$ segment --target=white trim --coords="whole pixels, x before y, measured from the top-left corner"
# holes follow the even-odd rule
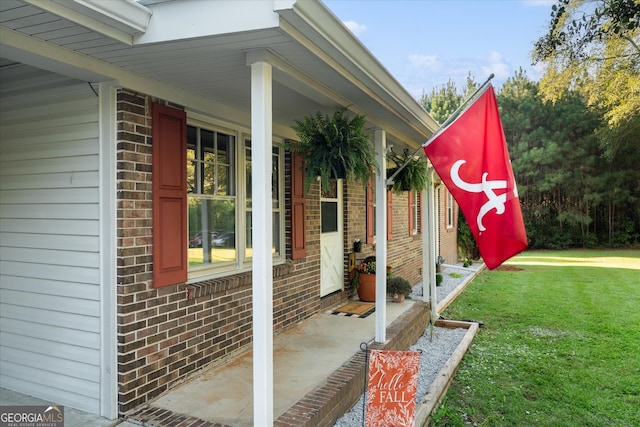
[[[278,24],[278,14],[274,12],[272,4],[268,1],[261,0],[243,1],[216,1],[183,0],[158,3],[152,6],[153,17],[145,33],[136,37],[135,44],[139,45],[159,43],[176,40],[206,37],[217,35],[252,31],[270,28],[276,28]]]
[[[376,288],[375,331],[375,342],[382,343],[386,341],[386,285],[387,235],[387,197],[386,174],[386,134],[385,130],[379,129],[374,130],[374,145],[376,153],[376,161],[379,166],[379,171],[375,176],[376,224]]]
[[[454,205],[455,203],[452,193],[446,190],[447,194],[446,203],[446,210],[447,208],[446,217],[446,228],[451,229],[454,227],[455,219]]]
[[[52,13],[72,22],[91,29],[108,37],[129,45],[133,45],[133,35],[143,33],[147,30],[152,13],[150,9],[136,2],[128,0],[25,0],[25,2],[45,11]]]
[[[435,269],[437,237],[438,230],[437,223],[437,211],[435,199],[435,185],[431,184],[422,192],[422,205],[425,215],[424,219],[425,223],[424,225],[426,232],[423,232],[423,299],[430,302],[431,312],[431,320],[434,321],[438,318],[436,294],[436,273]],[[430,168],[431,182],[434,182],[435,174],[435,170]]]
[[[100,163],[99,170],[100,230],[100,288],[101,296],[100,311],[101,332],[100,401],[100,415],[110,419],[116,419],[118,415],[117,400],[117,350],[116,269],[117,210],[115,185],[116,144],[116,86],[110,82],[99,85],[99,153]]]
[[[274,420],[273,383],[273,301],[272,244],[272,232],[271,215],[264,215],[264,212],[272,212],[271,188],[272,108],[272,66],[265,62],[256,62],[251,65],[251,86],[252,182],[253,264],[252,279],[253,315],[253,419],[262,421],[262,425],[271,426]]]

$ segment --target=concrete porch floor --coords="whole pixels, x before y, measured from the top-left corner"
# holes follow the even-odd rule
[[[274,426],[308,426],[333,425],[333,420],[350,408],[363,391],[364,373],[364,356],[360,349],[361,342],[369,343],[371,348],[406,349],[422,334],[428,322],[429,312],[426,303],[409,300],[402,303],[387,302],[387,342],[383,344],[372,343],[375,335],[375,312],[364,319],[321,313],[274,338]],[[253,421],[252,368],[252,351],[247,351],[224,365],[206,370],[127,417],[127,421],[135,424],[159,426],[177,425],[220,426],[245,427],[266,425],[260,420]]]

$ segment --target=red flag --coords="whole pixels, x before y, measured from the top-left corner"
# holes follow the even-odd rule
[[[515,181],[493,88],[490,84],[482,95],[434,139],[423,148],[438,174],[457,202],[467,221],[477,243],[481,256],[489,269],[494,269],[506,260],[527,248],[527,238]]]

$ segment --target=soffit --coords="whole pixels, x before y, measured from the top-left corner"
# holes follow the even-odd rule
[[[413,146],[434,131],[432,119],[425,113],[417,110],[416,100],[407,100],[406,91],[397,96],[398,90],[388,90],[386,78],[391,80],[390,88],[401,87],[387,73],[378,71],[381,66],[364,49],[358,52],[359,58],[351,57],[350,44],[343,48],[315,22],[305,19],[304,14],[291,10],[281,12],[280,26],[173,41],[135,45],[125,44],[19,0],[3,0],[0,4],[0,25],[12,31],[85,56],[130,72],[215,101],[242,112],[250,112],[250,68],[247,64],[247,51],[266,50],[277,60],[274,67],[273,116],[275,122],[289,126],[304,115],[318,111],[331,111],[339,105],[350,105],[354,111],[367,115],[371,125],[387,129],[389,141],[397,143],[406,142]],[[358,47],[359,43],[353,36],[341,37]],[[12,58],[0,53],[2,64],[7,64]],[[331,27],[326,30],[339,32],[339,27]],[[331,25],[342,25],[337,20]],[[371,75],[371,69],[375,70],[377,75]]]

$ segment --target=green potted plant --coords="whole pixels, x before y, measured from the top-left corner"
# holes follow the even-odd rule
[[[306,170],[305,191],[308,191],[310,184],[319,176],[323,188],[330,188],[330,179],[353,179],[366,185],[378,168],[375,157],[375,151],[369,136],[364,131],[365,116],[356,114],[351,119],[347,114],[347,107],[340,107],[331,115],[325,115],[320,112],[305,117],[301,120],[296,120],[296,124],[293,128],[299,137],[299,141],[287,141],[286,148],[301,155],[304,161]]]
[[[376,294],[376,264],[375,257],[368,257],[354,269],[351,281],[351,285],[357,290],[359,299],[365,302],[374,302]]]
[[[391,177],[402,165],[405,165],[395,177],[393,177],[393,182],[390,187],[392,191],[396,192],[409,191],[421,191],[426,188],[429,183],[429,178],[424,158],[418,156],[410,155],[406,148],[402,156],[390,152],[387,156],[396,166],[387,170],[387,177]]]
[[[387,293],[393,297],[393,302],[403,302],[405,298],[409,298],[412,292],[412,287],[406,279],[399,276],[393,276],[387,279]]]
[[[442,273],[437,273],[436,276],[436,286],[440,286],[444,279],[444,277]]]

